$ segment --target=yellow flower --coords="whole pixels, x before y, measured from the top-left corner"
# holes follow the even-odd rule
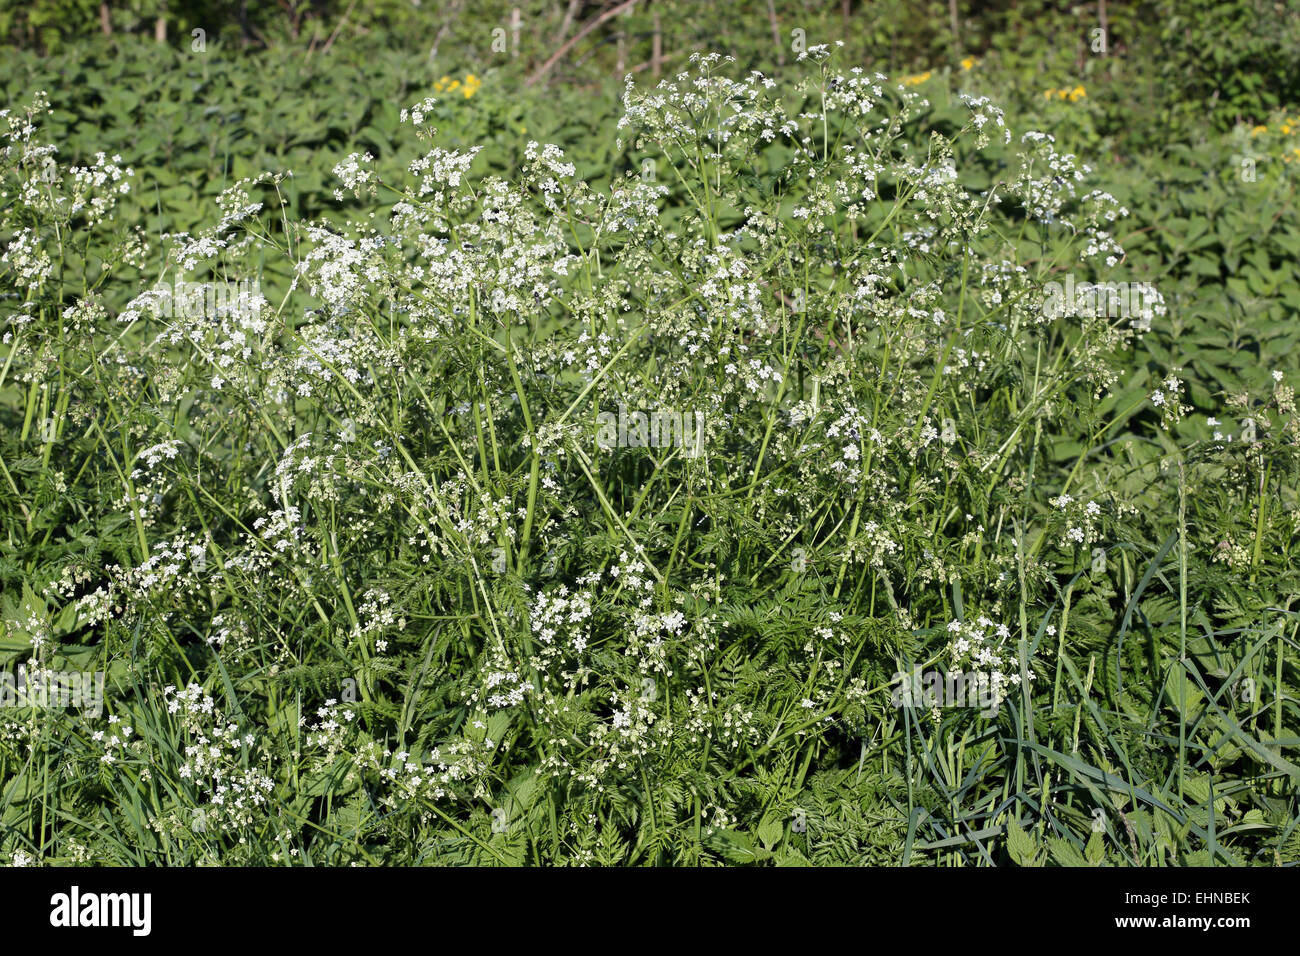
[[[1072,102],[1076,101],[1079,99],[1086,97],[1086,90],[1082,85],[1078,85],[1069,93],[1069,97]]]
[[[960,64],[963,70],[969,71],[973,68],[977,61],[972,57],[968,56],[960,61]]]
[[[1267,126],[1261,125],[1256,125],[1251,131],[1251,135],[1256,136],[1267,132]]]
[[[1284,123],[1281,127],[1281,133],[1284,135],[1288,135],[1291,133],[1292,127],[1291,125]]]
[[[1054,96],[1055,90],[1049,89],[1044,92],[1044,97],[1049,100]]]

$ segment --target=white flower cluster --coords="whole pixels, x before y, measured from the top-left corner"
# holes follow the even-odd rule
[[[373,181],[374,171],[371,167],[375,158],[367,151],[366,153],[352,153],[343,161],[333,166],[333,173],[342,181],[344,186],[358,195],[374,195],[375,191]],[[341,201],[344,197],[343,189],[334,191],[335,199]]]
[[[1182,399],[1183,382],[1175,375],[1168,375],[1151,395],[1151,402],[1160,411],[1162,424],[1167,430],[1192,411],[1192,406],[1183,404]]]
[[[1099,539],[1098,521],[1101,515],[1101,506],[1094,500],[1081,501],[1066,492],[1052,499],[1048,502],[1060,512],[1065,521],[1066,531],[1060,543],[1063,549],[1086,548]]]
[[[1009,647],[1011,635],[1006,624],[997,624],[982,614],[972,620],[951,622],[946,626],[950,640],[948,649],[952,666],[971,669],[986,677],[991,697],[990,706],[995,707],[1006,698],[1009,689],[1020,686],[1022,679],[1018,657],[1013,647]],[[1030,667],[1027,671],[1029,681],[1035,678]]]
[[[163,691],[167,711],[178,719],[182,735],[182,757],[177,776],[190,790],[195,809],[201,812],[205,832],[234,832],[253,825],[264,815],[268,797],[275,785],[270,766],[270,759],[258,745],[254,733],[241,732],[237,723],[225,717],[212,698],[199,685],[191,684],[181,690],[169,684]]]

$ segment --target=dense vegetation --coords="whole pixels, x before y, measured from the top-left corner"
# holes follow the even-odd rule
[[[1300,861],[1297,571],[1300,335],[1295,184],[1300,168],[1300,16],[1281,2],[957,3],[935,3],[551,3],[509,4],[111,4],[0,4],[5,113],[0,120],[0,664],[32,686],[68,673],[104,673],[103,708],[31,705],[0,683],[0,859],[15,863],[806,863],[1270,865]],[[981,679],[979,700],[933,694],[932,676]]]

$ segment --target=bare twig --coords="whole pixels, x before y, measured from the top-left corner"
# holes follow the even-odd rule
[[[450,11],[448,19],[444,22],[436,36],[427,58],[432,62],[435,58],[441,43],[460,13],[463,6],[463,0],[457,0],[450,5]]]
[[[322,55],[328,52],[345,25],[353,9],[355,8],[357,0],[352,0],[347,9],[342,16],[333,32],[321,50]]]
[[[773,37],[774,44],[777,52],[777,61],[779,66],[785,66],[785,58],[783,45],[775,8],[775,0],[767,0],[768,14]]]
[[[552,42],[553,47],[563,43],[582,4],[582,0],[570,0],[560,27],[555,36]]]
[[[659,78],[662,71],[663,54],[662,47],[662,33],[659,13],[656,7],[653,14],[653,31],[651,64],[653,77]]]
[[[535,72],[525,82],[526,87],[534,85],[548,74],[559,60],[578,42],[608,20],[634,5],[638,0],[625,0],[589,21],[576,35],[562,46]]]

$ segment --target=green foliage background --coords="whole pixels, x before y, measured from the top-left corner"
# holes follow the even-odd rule
[[[1181,441],[1209,438],[1204,421],[1229,395],[1268,390],[1273,371],[1300,376],[1300,232],[1295,199],[1300,131],[1300,9],[1267,0],[1109,2],[1107,55],[1091,50],[1097,3],[960,3],[956,37],[944,3],[773,3],[779,49],[766,2],[653,0],[599,26],[538,77],[564,40],[613,4],[524,2],[518,50],[493,51],[493,29],[509,30],[515,4],[374,2],[274,5],[227,3],[108,3],[110,36],[92,0],[37,3],[0,2],[0,81],[7,106],[47,89],[54,109],[45,126],[63,161],[83,164],[101,150],[144,172],[117,219],[148,234],[194,230],[210,218],[213,197],[236,180],[267,170],[293,169],[282,188],[291,217],[343,221],[330,168],[351,151],[368,150],[390,178],[418,147],[397,110],[433,93],[441,77],[479,76],[477,94],[443,96],[435,119],[446,147],[483,146],[475,170],[508,174],[519,169],[528,140],[559,143],[596,188],[639,169],[642,155],[616,138],[620,66],[648,84],[658,31],[669,75],[695,50],[717,50],[778,76],[794,69],[791,30],[804,30],[809,44],[844,40],[843,62],[896,76],[931,74],[917,85],[935,104],[936,127],[956,116],[958,92],[985,94],[1004,107],[1013,130],[1044,129],[1103,173],[1094,177],[1133,213],[1120,234],[1130,272],[1165,291],[1170,318],[1144,339],[1107,421],[1108,482],[1141,495],[1161,454],[1143,398],[1165,369],[1182,368],[1195,414],[1173,432]],[[717,782],[694,765],[656,782],[658,821],[646,821],[647,794],[623,791],[604,802],[558,807],[528,775],[501,782],[506,808],[526,824],[498,835],[485,808],[435,818],[394,815],[327,777],[297,780],[293,810],[318,826],[304,852],[317,862],[775,863],[1264,864],[1300,862],[1294,759],[1300,728],[1293,520],[1298,506],[1293,464],[1283,452],[1256,500],[1243,501],[1206,474],[1188,504],[1193,539],[1203,548],[1265,528],[1248,581],[1207,560],[1190,569],[1191,631],[1186,661],[1174,654],[1180,607],[1167,489],[1152,488],[1142,535],[1129,542],[1111,588],[1091,589],[1071,605],[1073,581],[1043,584],[1043,604],[1068,610],[1076,643],[1058,658],[1055,708],[1033,735],[955,715],[890,724],[870,746],[841,728],[737,771],[750,816],[734,828],[702,833],[698,801]],[[0,395],[8,485],[0,487],[4,661],[18,659],[22,611],[71,555],[129,556],[134,529],[82,524],[43,478],[42,446],[24,433],[20,395]],[[798,692],[782,660],[818,618],[825,597],[792,580],[732,592],[728,609],[753,656],[728,659],[722,679],[755,695]],[[85,815],[106,833],[96,862],[266,862],[276,847],[273,833],[240,847],[170,841],[150,831],[148,798],[93,789],[62,806],[65,825]],[[62,784],[12,753],[0,759],[0,847],[38,852],[49,839]],[[398,723],[412,673],[376,667],[364,675],[373,721]],[[321,697],[349,671],[340,662],[316,663],[280,678],[268,695]],[[875,617],[855,622],[882,660],[881,681],[912,638]],[[1046,813],[1018,773],[1039,783],[1069,778],[1079,797],[1061,814]],[[1063,476],[1086,450],[1069,434],[1043,441],[1044,467]],[[701,558],[724,560],[741,523],[708,533]],[[1246,674],[1267,706],[1236,712],[1228,701]],[[933,594],[931,628],[962,606],[961,588]],[[293,279],[281,262],[265,262],[261,278],[270,299]],[[1171,770],[1180,722],[1188,727],[1189,765]],[[1192,690],[1167,678],[1189,661],[1199,679]],[[91,662],[95,635],[71,632],[67,639]],[[1092,830],[1091,806],[1113,806],[1105,832]],[[131,286],[106,288],[109,308],[124,308]],[[95,263],[62,278],[72,288],[93,277]],[[1087,95],[1062,102],[1045,91],[1079,86]],[[886,715],[860,713],[857,727],[881,729]],[[435,696],[423,717],[438,723],[445,701]],[[789,825],[796,806],[808,819],[807,831]],[[167,41],[153,39],[158,18],[167,20]],[[205,49],[191,47],[192,30],[205,30]],[[139,288],[157,278],[140,269]]]

